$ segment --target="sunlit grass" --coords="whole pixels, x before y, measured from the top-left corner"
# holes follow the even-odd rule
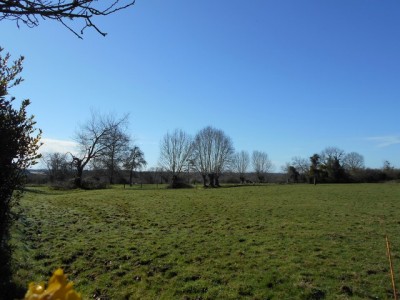
[[[151,186],[117,187],[109,190],[60,192],[43,188],[27,193],[22,202],[24,213],[14,231],[14,280],[23,287],[30,281],[45,281],[57,267],[62,267],[85,298],[122,299],[304,299],[391,298],[391,288],[385,244],[385,233],[391,240],[395,265],[400,266],[400,200],[400,184],[371,184],[367,185],[278,185],[209,189],[171,190]],[[400,279],[400,271],[395,273]]]

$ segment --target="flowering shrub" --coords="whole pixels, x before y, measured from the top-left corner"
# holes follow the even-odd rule
[[[48,285],[46,290],[44,282],[39,284],[31,283],[29,284],[29,288],[25,296],[24,300],[81,300],[82,298],[80,294],[73,290],[73,283],[68,281],[62,269],[57,269],[49,280]]]

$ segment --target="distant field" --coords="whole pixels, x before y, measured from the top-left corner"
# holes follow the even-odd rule
[[[387,299],[392,297],[388,260],[386,255],[385,236],[386,232],[391,241],[397,281],[400,288],[400,184],[344,185],[279,185],[236,187],[215,189],[169,190],[146,187],[130,189],[116,188],[98,191],[54,191],[44,188],[32,188],[21,201],[25,212],[13,232],[15,282],[25,287],[29,281],[44,281],[57,266],[63,268],[86,299],[315,299]]]

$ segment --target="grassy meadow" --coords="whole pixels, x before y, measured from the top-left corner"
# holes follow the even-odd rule
[[[130,188],[115,187],[107,190],[87,191],[56,191],[46,188],[30,188],[21,201],[22,215],[13,228],[13,259],[14,283],[25,287],[31,281],[46,281],[57,267],[62,267],[85,299],[349,299],[389,299],[393,297],[386,253],[385,234],[390,238],[397,282],[400,286],[400,184],[349,184],[345,185],[275,185],[176,190],[162,189],[154,187]]]

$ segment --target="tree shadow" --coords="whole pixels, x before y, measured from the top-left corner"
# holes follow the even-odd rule
[[[25,287],[20,286],[14,283],[12,277],[12,268],[11,264],[12,254],[12,249],[9,243],[9,239],[5,238],[0,245],[0,300],[13,299],[23,299],[25,292]]]
[[[225,184],[219,187],[222,188],[238,188],[253,187],[257,187],[266,186],[266,184],[258,183],[246,183],[242,184]]]

